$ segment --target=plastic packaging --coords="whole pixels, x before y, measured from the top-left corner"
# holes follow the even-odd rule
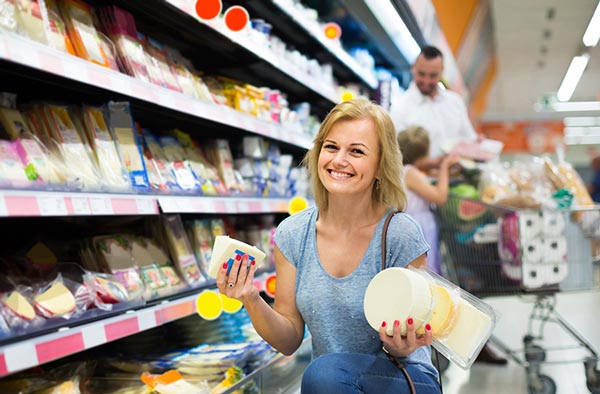
[[[373,278],[366,291],[364,301],[365,316],[374,329],[378,330],[382,321],[390,321],[399,320],[404,323],[408,317],[413,317],[417,334],[423,334],[425,324],[430,323],[433,334],[433,346],[442,354],[465,370],[470,367],[492,333],[498,317],[494,309],[486,303],[435,273],[424,268],[417,269],[412,267],[406,268],[392,267],[382,271]]]

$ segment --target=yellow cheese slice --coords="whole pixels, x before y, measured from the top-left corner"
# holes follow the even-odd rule
[[[491,317],[479,310],[464,299],[461,299],[457,306],[456,315],[451,325],[440,340],[459,357],[463,360],[469,360],[488,338],[492,328],[492,321]]]
[[[430,287],[433,301],[433,308],[428,322],[431,326],[433,336],[436,338],[443,333],[451,321],[454,313],[454,304],[447,289],[439,285],[432,284]],[[421,335],[426,333],[423,326],[416,331],[416,333]]]
[[[255,260],[255,264],[260,265],[260,264],[266,256],[264,252],[255,247],[225,235],[215,237],[215,243],[214,241],[210,265],[209,263],[208,275],[216,279],[220,268],[221,270],[223,263],[228,263],[231,267],[237,254],[246,254],[250,256],[250,261]]]
[[[23,296],[17,291],[13,291],[10,295],[3,303],[18,316],[26,320],[30,321],[35,318],[35,313],[34,309],[24,296]]]
[[[75,309],[76,305],[75,299],[72,293],[60,282],[55,282],[50,288],[43,293],[35,297],[35,304],[41,308],[52,316],[59,316],[71,312]]]

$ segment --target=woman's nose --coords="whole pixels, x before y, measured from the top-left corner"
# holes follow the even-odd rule
[[[341,150],[339,150],[335,155],[333,159],[333,162],[339,165],[342,165],[346,163],[347,161],[347,154],[345,151]]]

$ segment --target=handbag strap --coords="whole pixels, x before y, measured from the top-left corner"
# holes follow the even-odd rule
[[[381,270],[384,270],[386,267],[386,244],[387,232],[390,222],[392,218],[398,211],[391,211],[387,216],[384,222],[382,231],[381,254],[382,255],[381,262]],[[397,358],[390,354],[384,347],[383,349],[386,355],[395,366],[399,368],[402,372],[409,386],[410,392],[412,394],[416,394],[416,390],[413,382],[408,372],[403,364],[399,362]]]
[[[381,256],[382,256],[381,261],[381,270],[384,270],[386,267],[386,239],[388,227],[391,220],[394,215],[400,211],[391,211],[387,216],[384,222],[382,232],[381,251],[382,249]]]

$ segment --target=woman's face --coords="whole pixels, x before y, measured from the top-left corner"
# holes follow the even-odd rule
[[[377,174],[379,158],[379,145],[374,122],[368,119],[338,121],[330,130],[320,151],[318,164],[319,178],[330,194],[341,194],[350,195],[364,193],[371,193],[374,179]]]

